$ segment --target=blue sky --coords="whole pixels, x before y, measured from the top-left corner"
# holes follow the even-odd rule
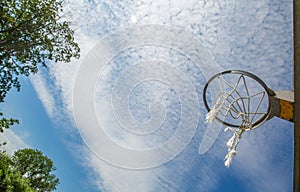
[[[11,91],[1,109],[7,115],[20,119],[21,123],[6,133],[9,149],[14,149],[28,146],[41,150],[54,161],[57,168],[56,173],[61,182],[57,191],[205,191],[211,192],[230,191],[292,191],[293,158],[292,154],[293,124],[276,118],[271,119],[258,129],[245,133],[238,147],[238,153],[229,169],[225,167],[223,160],[227,150],[225,144],[230,135],[221,131],[214,144],[205,154],[199,154],[198,150],[207,126],[204,122],[206,112],[204,108],[201,94],[206,78],[221,70],[239,69],[251,72],[263,79],[268,86],[274,90],[293,90],[292,19],[292,1],[191,1],[187,2],[177,1],[93,1],[78,0],[64,2],[66,15],[76,30],[75,34],[82,51],[80,60],[75,60],[68,64],[60,63],[50,63],[48,70],[42,69],[34,77],[22,78],[21,92]],[[132,149],[158,146],[169,140],[169,136],[175,134],[177,129],[195,130],[192,139],[180,153],[166,162],[155,167],[141,170],[125,169],[122,164],[114,166],[102,160],[102,148],[111,153],[112,146],[99,146],[99,133],[92,128],[96,125],[90,123],[80,124],[74,113],[74,94],[73,89],[78,72],[83,68],[91,72],[90,76],[99,72],[91,70],[89,61],[101,65],[101,59],[105,58],[114,53],[98,78],[94,90],[95,115],[108,135],[118,144]],[[129,26],[134,27],[143,24],[152,24],[172,26],[175,30],[169,33],[170,39],[157,44],[136,44],[138,38],[140,43],[144,38],[127,36],[125,43],[132,46],[121,49],[124,44],[122,40],[110,35],[114,32]],[[128,89],[129,116],[146,123],[160,124],[159,129],[148,137],[127,134],[122,128],[126,127],[128,122],[135,123],[126,117],[126,109],[118,98],[118,94],[125,94]],[[135,162],[137,166],[142,162],[161,162],[164,156],[150,154],[150,160],[143,157],[134,158],[121,154],[113,154],[116,162]],[[150,118],[150,112],[157,117],[163,116],[164,109],[167,113],[162,124]],[[163,45],[169,45],[172,33],[178,35],[174,46],[170,49]],[[185,135],[181,134],[173,150],[179,149],[183,144]],[[90,113],[86,113],[84,106],[78,106],[84,117],[90,118]],[[154,100],[162,103],[165,108],[154,104],[153,112],[149,106]],[[197,49],[196,55],[182,54],[194,49],[195,45]],[[192,37],[201,43],[200,49],[195,42],[191,42]],[[96,53],[96,59],[83,60]],[[198,56],[200,62],[190,62]],[[96,46],[103,45],[100,52]],[[151,130],[157,127],[145,126]],[[185,41],[190,44],[184,48]],[[185,32],[176,34],[177,30]],[[111,109],[110,103],[116,108]],[[118,122],[115,118],[119,114]],[[193,123],[198,123],[196,128]]]

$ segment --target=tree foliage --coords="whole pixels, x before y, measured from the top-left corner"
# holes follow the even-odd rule
[[[13,162],[9,156],[4,153],[0,152],[0,191],[3,192],[17,192],[15,191],[22,192],[34,192],[34,190],[30,187],[28,178],[23,178],[20,172],[18,171],[12,166]]]
[[[56,169],[53,164],[52,160],[42,154],[42,152],[38,150],[28,149],[21,149],[23,150],[16,151],[13,156],[12,159],[14,167],[20,172],[23,178],[25,178],[29,179],[29,183],[32,189],[33,188],[35,191],[40,192],[49,192],[55,190],[57,185],[59,184],[59,180],[53,173],[52,175],[52,171],[56,170]]]
[[[17,123],[18,125],[19,121],[12,118],[8,119],[3,117],[0,121],[0,131],[1,133],[5,130],[4,129],[10,128],[8,127],[10,126],[16,123]],[[0,116],[1,116],[4,114],[0,112]]]
[[[42,65],[46,66],[47,60],[69,62],[72,57],[79,58],[79,49],[78,44],[74,42],[73,33],[75,32],[69,27],[69,23],[61,17],[62,3],[57,0],[5,0],[0,3],[0,59],[1,65],[0,72],[0,101],[3,101],[8,91],[13,87],[20,89],[20,84],[18,78],[19,75],[27,75],[38,72],[38,65]]]
[[[19,92],[21,85],[18,77],[21,75],[27,76],[36,73],[38,70],[38,66],[47,66],[47,62],[51,60],[55,61],[70,62],[71,58],[78,58],[80,49],[78,45],[74,40],[74,32],[70,27],[70,23],[65,20],[62,16],[62,4],[61,0],[5,0],[0,2],[0,102],[4,102],[5,97],[12,87],[15,87]],[[0,121],[0,131],[2,132],[3,128],[7,128],[11,125],[18,122],[16,120],[3,118]]]
[[[55,170],[52,160],[42,154],[42,152],[38,150],[28,149],[22,149],[15,152],[12,157],[10,157],[4,153],[0,151],[0,191],[3,192],[47,192],[54,191],[59,183],[58,178],[51,172]]]

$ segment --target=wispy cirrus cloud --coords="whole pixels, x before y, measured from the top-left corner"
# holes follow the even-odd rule
[[[28,148],[29,146],[24,142],[22,138],[21,138],[17,135],[11,130],[7,129],[9,130],[5,130],[5,132],[0,134],[0,141],[2,142],[6,142],[8,143],[0,148],[4,150],[10,155],[11,155],[17,150],[24,148]]]

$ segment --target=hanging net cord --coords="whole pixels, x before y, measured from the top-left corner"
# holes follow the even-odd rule
[[[269,112],[258,112],[266,95],[265,91],[260,91],[251,95],[250,94],[246,82],[244,75],[240,75],[240,76],[236,84],[232,85],[226,81],[222,78],[218,77],[219,82],[223,83],[222,90],[231,90],[229,91],[222,91],[219,96],[215,104],[206,116],[206,122],[212,122],[215,118],[227,126],[224,131],[231,131],[233,134],[231,138],[227,141],[228,152],[225,158],[225,166],[228,167],[230,166],[232,159],[237,153],[237,146],[242,138],[242,134],[246,131],[250,130],[260,125],[261,123],[254,125],[255,122],[261,122],[261,119]],[[258,98],[255,106],[251,108],[254,103],[250,101],[254,98]],[[226,119],[231,118],[230,123],[225,123],[222,119]],[[244,95],[240,94],[243,90]],[[234,124],[230,124],[233,120]],[[223,87],[226,86],[226,89]],[[242,90],[240,91],[236,89]]]
[[[235,129],[228,127],[223,131],[225,131],[229,130],[233,132],[233,136],[227,141],[228,152],[225,157],[225,163],[224,163],[226,167],[229,167],[232,161],[232,158],[236,155],[237,151],[237,146],[239,143],[242,137],[243,132],[244,134],[245,129]]]

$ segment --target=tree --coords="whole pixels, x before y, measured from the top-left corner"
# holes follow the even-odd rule
[[[0,102],[4,102],[5,97],[12,87],[14,87],[19,91],[21,86],[18,78],[21,74],[27,76],[36,73],[38,70],[38,66],[46,66],[47,62],[51,60],[55,61],[70,62],[71,58],[78,58],[79,56],[80,49],[73,36],[74,32],[70,27],[70,23],[65,20],[61,15],[62,11],[62,4],[61,0],[6,0],[0,2]],[[0,132],[12,125],[19,122],[13,118],[8,119],[4,117],[0,119]]]
[[[25,75],[27,76],[38,71],[38,65],[46,66],[47,61],[52,60],[57,61],[69,62],[72,57],[78,58],[80,49],[75,41],[73,36],[74,32],[69,26],[69,23],[63,19],[61,15],[62,9],[62,2],[59,0],[6,0],[0,2],[0,87],[0,102],[3,102],[6,95],[9,90],[13,87],[20,91],[20,83],[18,79],[18,75]]]
[[[20,173],[15,168],[11,166],[13,162],[12,161],[10,157],[4,153],[0,152],[0,191],[3,192],[16,192],[14,191],[23,192],[34,192],[34,190],[30,187],[28,179],[22,177]]]
[[[49,192],[55,190],[57,185],[59,184],[59,180],[55,175],[51,173],[52,171],[56,170],[51,159],[50,159],[46,156],[44,156],[42,152],[38,150],[28,149],[24,149],[16,151],[12,157],[13,165],[20,173],[22,177],[28,179],[30,187],[33,189],[37,192]]]
[[[55,190],[60,181],[58,179],[54,174],[50,173],[55,170],[52,160],[42,154],[42,152],[38,150],[28,149],[22,149],[17,151],[16,151],[12,157],[10,157],[6,154],[4,152],[0,152],[0,191],[3,192],[49,192]]]

